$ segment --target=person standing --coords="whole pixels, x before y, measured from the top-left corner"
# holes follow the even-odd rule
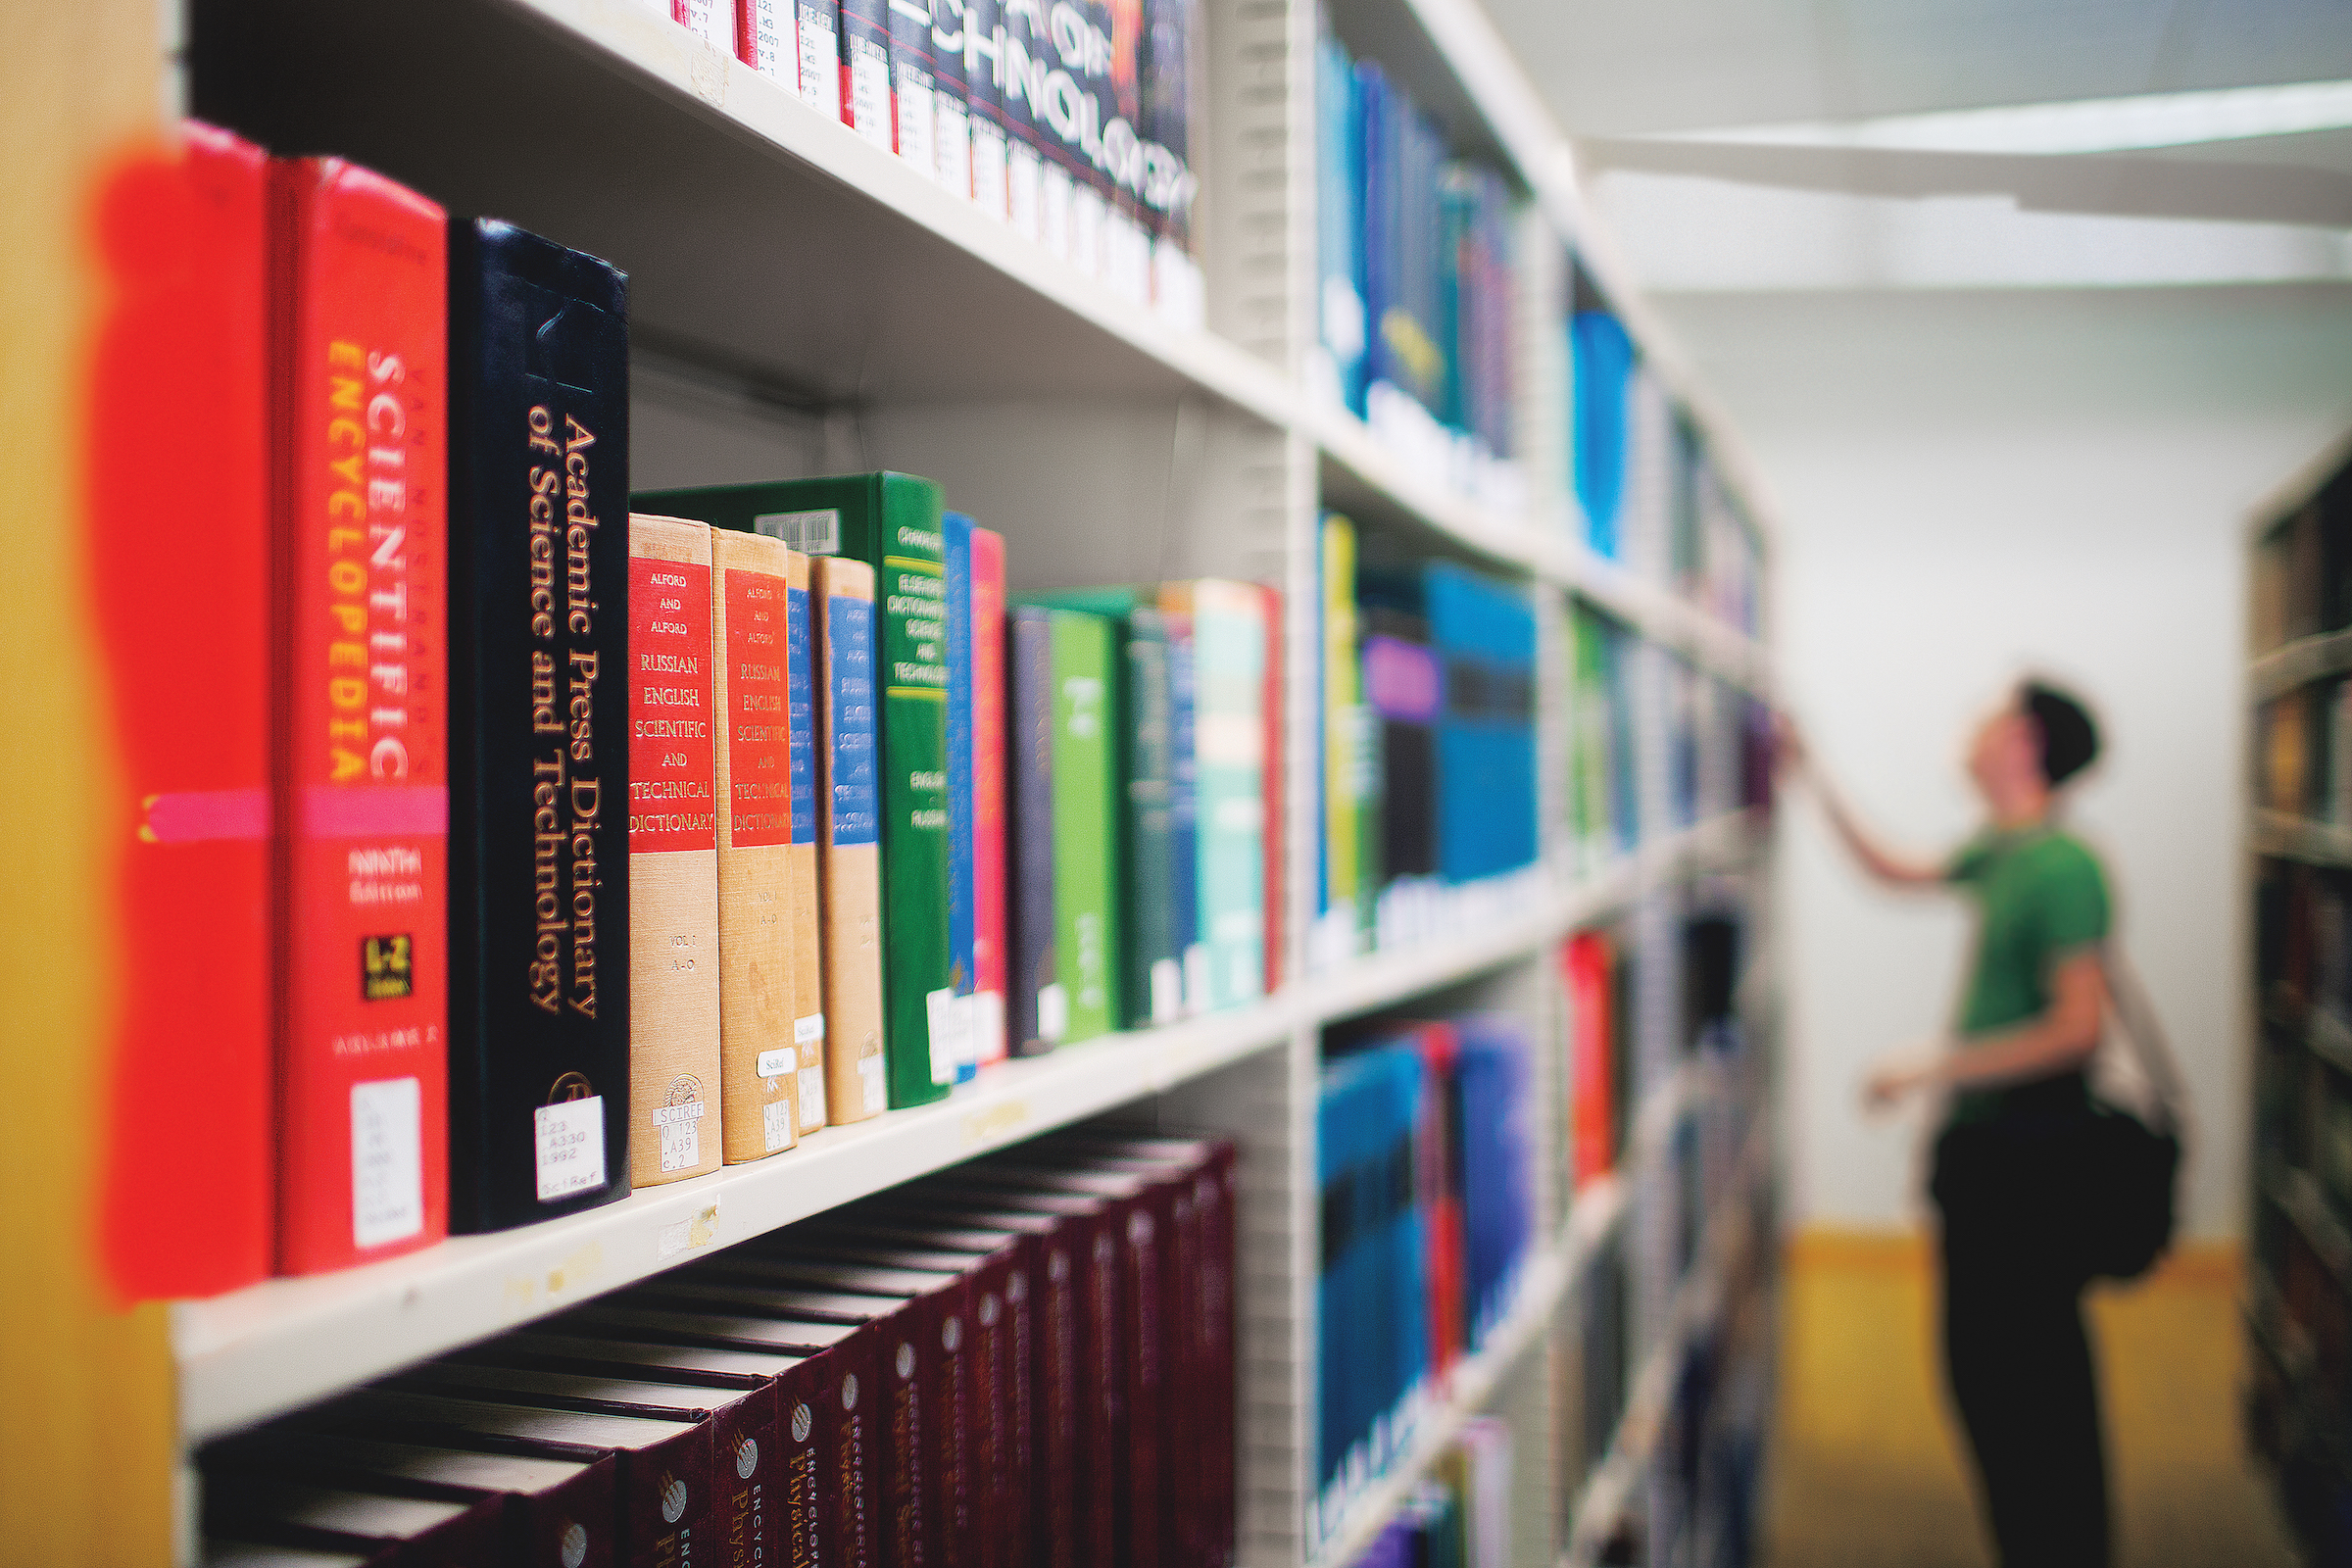
[[[2111,1554],[2107,1487],[2094,1364],[2080,1298],[2091,1273],[2079,1238],[2062,1230],[2052,1184],[2079,1180],[2093,1105],[2084,1070],[2099,1042],[2107,990],[2102,949],[2111,926],[2107,880],[2096,855],[2057,820],[2067,787],[2099,754],[2098,728],[2082,703],[2051,685],[2029,679],[1975,730],[1966,764],[1985,808],[1984,826],[1941,865],[1907,859],[1871,836],[1807,757],[1792,723],[1779,723],[1783,767],[1807,778],[1837,835],[1867,871],[1888,885],[1952,888],[1974,903],[1978,919],[1975,951],[1952,1041],[1881,1060],[1866,1078],[1865,1102],[1880,1110],[1931,1090],[1950,1095],[1930,1185],[1941,1216],[1942,1338],[1948,1386],[1965,1427],[2001,1568],[2105,1568]]]

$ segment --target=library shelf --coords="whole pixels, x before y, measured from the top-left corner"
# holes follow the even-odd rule
[[[2248,679],[2251,701],[2262,703],[2323,678],[2352,671],[2352,630],[2340,630],[2297,638],[2255,659],[2248,667]]]
[[[1766,1176],[1764,1136],[1751,1132],[1736,1178],[1707,1219],[1697,1265],[1677,1285],[1659,1340],[1638,1367],[1607,1449],[1592,1469],[1570,1513],[1568,1538],[1560,1556],[1560,1568],[1592,1568],[1625,1511],[1666,1427],[1680,1369],[1690,1346],[1714,1329],[1728,1298],[1727,1283],[1739,1254],[1758,1243],[1747,1206],[1753,1184]]]
[[[2330,1006],[2316,1004],[2309,1009],[2305,1026],[2306,1043],[2313,1054],[2325,1059],[2341,1072],[2352,1074],[2352,1026]]]
[[[394,7],[305,6],[294,0],[190,0],[190,109],[283,150],[327,148],[425,191],[453,211],[494,214],[609,259],[630,275],[632,345],[720,373],[785,408],[805,411],[1004,398],[1209,398],[1314,446],[1340,505],[1368,494],[1456,547],[1590,596],[1740,684],[1757,685],[1763,662],[1757,641],[1660,585],[1642,582],[1587,552],[1562,522],[1487,506],[1397,463],[1360,420],[1309,394],[1273,363],[1212,331],[1183,327],[1097,283],[652,8],[629,0],[421,0]],[[1687,375],[1666,379],[1721,440]],[[1756,489],[1735,463],[1727,470],[1756,514]],[[786,285],[809,277],[836,280],[830,288]]]
[[[2308,1172],[2290,1169],[2273,1176],[2269,1184],[2271,1197],[2328,1270],[2340,1290],[2352,1291],[2352,1233],[2336,1215],[2314,1178]]]
[[[1321,1027],[1526,957],[1570,929],[1660,883],[1734,862],[1746,852],[1748,822],[1731,815],[1668,837],[1627,858],[1604,877],[1544,901],[1521,920],[1469,942],[1373,956],[1252,1004],[1151,1030],[1121,1033],[996,1066],[944,1102],[817,1132],[789,1153],[641,1192],[609,1206],[492,1235],[458,1237],[407,1256],[310,1278],[276,1280],[172,1307],[181,1438],[191,1446],[408,1364],[564,1308],[751,1237],[985,1152],[1195,1080]]]
[[[2328,866],[2352,866],[2352,829],[2280,811],[2259,810],[2253,813],[2249,843],[2255,854]]]

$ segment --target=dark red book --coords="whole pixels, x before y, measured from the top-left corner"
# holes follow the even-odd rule
[[[758,1376],[691,1383],[542,1367],[512,1367],[467,1360],[441,1360],[415,1366],[385,1381],[384,1387],[554,1409],[710,1424],[711,1455],[710,1511],[712,1533],[690,1557],[715,1548],[714,1562],[733,1568],[755,1568],[778,1549],[767,1503],[779,1491],[781,1452],[775,1441],[772,1380]]]
[[[412,1497],[256,1475],[227,1475],[205,1495],[205,1530],[210,1539],[342,1554],[374,1568],[465,1568],[499,1561],[503,1555],[504,1501],[496,1496],[467,1501]]]
[[[776,1382],[777,1423],[786,1443],[787,1563],[871,1568],[879,1561],[875,1508],[879,1440],[871,1422],[877,1376],[871,1328],[855,1324],[806,1322],[721,1308],[652,1308],[599,1303],[540,1322],[541,1337],[574,1336],[599,1343],[623,1338],[659,1345],[805,1358]]]
[[[615,1561],[615,1460],[611,1456],[581,1460],[484,1453],[424,1444],[390,1442],[267,1427],[254,1435],[208,1446],[202,1460],[209,1488],[231,1476],[260,1475],[322,1483],[355,1491],[464,1502],[499,1499],[505,1514],[502,1560],[525,1568],[613,1568]]]
[[[446,238],[443,210],[398,184],[337,159],[278,160],[270,180],[273,415],[280,439],[272,510],[276,536],[273,627],[278,638],[273,809],[277,838],[279,1224],[276,1267],[302,1275],[412,1250],[443,1237],[447,1215],[445,489],[446,450]]]
[[[100,222],[116,299],[92,362],[93,439],[105,445],[89,469],[94,535],[130,543],[108,552],[95,608],[124,802],[116,888],[121,972],[107,1116],[101,1252],[112,1288],[122,1300],[210,1296],[267,1276],[272,1255],[270,712],[267,159],[254,145],[190,121],[179,160],[136,165],[110,188]],[[143,541],[164,497],[197,550],[150,549]],[[172,1070],[156,1071],[156,1042],[170,1040]]]
[[[711,1429],[708,1423],[537,1407],[492,1397],[466,1397],[369,1388],[291,1417],[293,1428],[529,1456],[591,1460],[610,1454],[615,1459],[617,1561],[624,1568],[702,1568],[697,1544],[712,1540]]]

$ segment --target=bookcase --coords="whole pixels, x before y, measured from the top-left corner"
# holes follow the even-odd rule
[[[2270,1461],[2295,1528],[2319,1560],[2344,1550],[2346,1497],[2352,1497],[2352,1428],[2342,1396],[2341,1356],[2352,1322],[2352,987],[2347,981],[2346,897],[2352,882],[2352,726],[2345,706],[2352,662],[2352,609],[2344,598],[2352,547],[2352,442],[2338,441],[2278,489],[2253,516],[2250,531],[2248,873],[2255,938],[2248,1036],[2253,1118],[2246,1303],[2249,1376],[2246,1415],[2255,1448]]]
[[[1666,538],[1680,470],[1700,451],[1745,550],[1762,559],[1769,513],[1733,435],[1632,287],[1579,192],[1568,145],[1472,0],[1333,0],[1330,22],[1523,192],[1514,321],[1525,508],[1482,501],[1314,392],[1314,7],[1305,0],[1208,0],[1200,241],[1207,329],[1187,330],[1114,296],[636,0],[434,0],[373,9],[261,0],[188,0],[162,8],[166,38],[123,37],[117,81],[152,74],[156,101],[277,147],[348,155],[462,212],[492,213],[611,260],[630,274],[635,482],[642,488],[886,467],[925,474],[1007,536],[1016,590],[1209,573],[1275,584],[1299,612],[1316,604],[1318,526],[1326,508],[1352,518],[1370,556],[1460,560],[1526,585],[1537,611],[1542,855],[1533,872],[1452,905],[1414,939],[1340,962],[1310,962],[1322,734],[1313,617],[1287,619],[1285,981],[1263,1002],[998,1066],[942,1103],[824,1131],[784,1156],[644,1192],[610,1206],[340,1273],[275,1282],[169,1308],[169,1381],[181,1553],[191,1549],[195,1448],[257,1421],[978,1153],[1100,1116],[1217,1131],[1242,1147],[1240,1560],[1250,1565],[1353,1563],[1470,1417],[1495,1412],[1511,1427],[1513,1562],[1739,1560],[1770,1390],[1775,1188],[1770,817],[1732,783],[1754,759],[1739,705],[1769,682],[1760,625],[1726,616],[1672,561],[1612,562],[1584,543],[1556,366],[1569,291],[1595,290],[1631,333],[1642,365],[1626,526]],[[1509,1010],[1544,1042],[1531,1093],[1539,1242],[1485,1344],[1428,1391],[1383,1466],[1317,1496],[1315,1089],[1327,1034],[1367,1020],[1463,1008]],[[1610,1170],[1570,1186],[1563,938],[1603,927],[1615,936],[1620,1149]],[[1624,831],[1597,833],[1571,803],[1594,690],[1577,681],[1572,610],[1609,625]],[[1693,922],[1737,911],[1744,981],[1718,1008],[1693,1005]]]

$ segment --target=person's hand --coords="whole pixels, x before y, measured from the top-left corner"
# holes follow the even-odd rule
[[[1785,710],[1776,710],[1772,715],[1773,759],[1776,771],[1784,775],[1794,775],[1804,771],[1807,760],[1807,751],[1802,734],[1793,717]]]
[[[1935,1082],[1942,1052],[1932,1047],[1889,1055],[1874,1065],[1866,1077],[1863,1090],[1864,1107],[1875,1113],[1884,1113],[1896,1107],[1901,1102]]]

